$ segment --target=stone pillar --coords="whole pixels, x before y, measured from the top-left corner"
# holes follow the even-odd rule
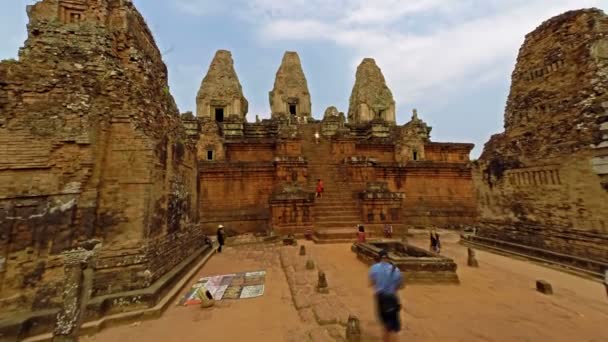
[[[53,342],[65,342],[78,341],[80,327],[82,322],[83,313],[86,309],[86,304],[90,296],[93,278],[93,269],[95,250],[98,242],[90,243],[86,246],[82,246],[74,250],[67,251],[62,254],[64,258],[64,267],[65,279],[63,293],[62,297],[63,301],[61,310],[57,315],[55,327],[53,333]]]

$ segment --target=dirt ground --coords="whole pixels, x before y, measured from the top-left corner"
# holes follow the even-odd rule
[[[402,341],[608,341],[608,302],[603,284],[527,262],[478,251],[479,269],[466,267],[466,248],[458,245],[456,236],[446,237],[443,242],[443,254],[454,259],[459,266],[460,285],[407,285],[401,293],[404,310],[402,317],[406,329],[399,335]],[[289,286],[279,258],[279,249],[291,247],[257,246],[228,248],[224,253],[215,256],[201,269],[200,276],[266,269],[267,273],[265,294],[260,298],[219,301],[215,308],[203,310],[196,306],[185,307],[174,305],[159,319],[107,329],[94,336],[82,339],[86,341],[273,341],[285,341],[312,327],[311,323],[303,320],[294,306]],[[308,252],[306,259],[313,257],[318,267],[326,273],[330,289],[361,321],[364,342],[380,340],[380,329],[375,319],[372,292],[368,285],[367,266],[360,262],[350,250],[350,244],[316,245],[304,242]],[[555,294],[549,297],[535,291],[535,282],[538,278],[552,283]],[[409,242],[425,247],[427,242],[421,238]],[[317,340],[330,340],[322,337]]]

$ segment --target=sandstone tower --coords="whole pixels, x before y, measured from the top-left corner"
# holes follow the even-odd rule
[[[518,56],[504,118],[505,132],[493,136],[485,146],[475,176],[482,226],[481,232],[485,237],[594,260],[608,261],[608,37],[608,17],[597,8],[567,12],[546,21],[527,36]]]
[[[222,122],[230,116],[235,115],[244,120],[248,111],[248,102],[243,94],[242,88],[235,70],[231,52],[226,50],[218,50],[215,55],[211,63],[208,71],[205,77],[202,81],[196,100],[197,108],[197,116],[201,118],[210,118],[218,122]]]
[[[396,123],[395,108],[395,103],[392,93],[386,84],[385,79],[380,69],[376,64],[375,60],[371,58],[365,58],[357,68],[356,79],[351,95],[349,104],[348,119],[350,123],[362,123],[371,121],[375,119],[381,119],[391,123]]]
[[[299,56],[296,52],[287,51],[284,55],[280,66],[277,72],[273,89],[269,94],[272,117],[283,116],[290,116],[296,118],[297,122],[307,122],[311,117],[311,100],[306,79],[301,64]]]

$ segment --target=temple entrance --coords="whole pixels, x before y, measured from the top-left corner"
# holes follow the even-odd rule
[[[215,120],[218,122],[223,122],[224,120],[224,108],[222,107],[218,107],[220,108],[215,108]]]

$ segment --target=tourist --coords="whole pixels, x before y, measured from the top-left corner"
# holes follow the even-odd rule
[[[324,185],[322,180],[321,179],[317,179],[316,193],[316,197],[321,198],[324,190]]]
[[[604,272],[604,284],[606,291],[607,297],[608,295],[608,268],[606,268]]]
[[[436,253],[439,254],[440,254],[441,250],[441,246],[440,237],[438,233],[435,233],[436,247]]]
[[[220,253],[222,252],[222,248],[225,242],[225,237],[224,226],[220,224],[218,227],[217,234],[217,241],[219,245],[217,252]]]
[[[357,241],[360,243],[365,243],[366,241],[366,235],[365,231],[364,226],[360,224],[359,226],[358,224]]]
[[[319,142],[320,136],[318,130],[314,135],[316,144],[320,143]]]
[[[385,224],[384,228],[384,232],[385,238],[392,239],[393,229],[392,225],[388,224]]]
[[[383,341],[396,341],[397,334],[401,329],[400,315],[401,305],[398,296],[398,291],[403,285],[403,278],[399,269],[388,260],[388,252],[382,249],[378,254],[377,263],[370,268],[369,275],[370,282],[374,289],[378,315],[384,328]]]

